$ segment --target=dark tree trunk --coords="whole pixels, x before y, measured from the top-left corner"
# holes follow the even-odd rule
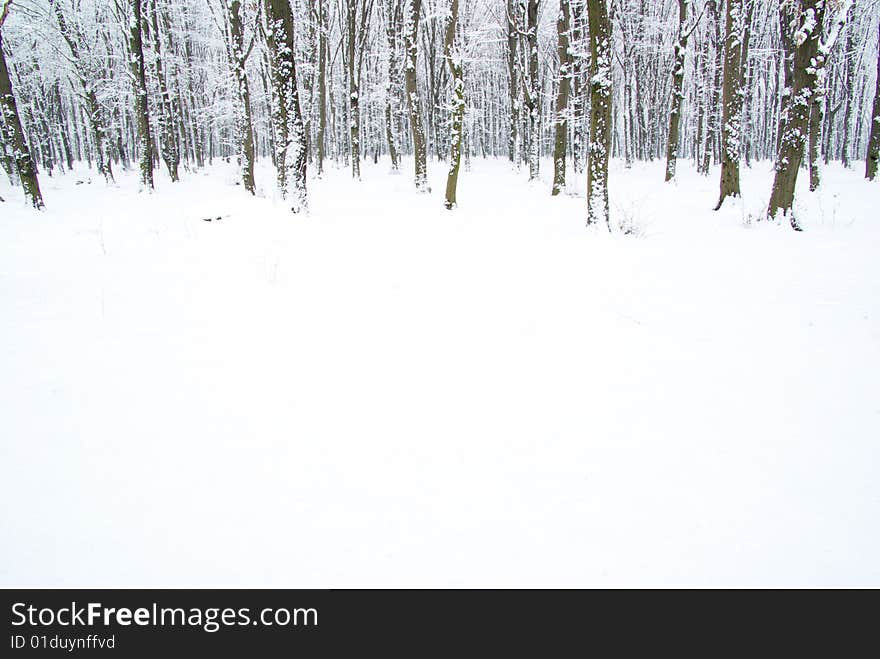
[[[611,230],[608,191],[608,167],[611,147],[612,127],[612,52],[611,27],[606,0],[596,0],[588,3],[588,15],[591,61],[590,81],[591,91],[591,111],[587,193],[588,209],[588,225],[603,223]]]
[[[279,192],[282,198],[291,200],[291,210],[295,213],[307,210],[306,168],[307,164],[304,135],[304,127],[301,114],[294,56],[295,51],[294,20],[289,0],[265,0],[265,8],[268,25],[267,43],[270,53],[274,94],[273,120],[275,139],[275,153]]]
[[[405,36],[406,62],[405,71],[405,86],[413,143],[415,166],[415,185],[418,192],[428,192],[427,169],[427,157],[425,137],[420,108],[417,83],[417,62],[419,26],[421,10],[421,0],[410,0],[406,13]]]
[[[140,166],[141,184],[148,189],[153,189],[154,185],[153,174],[153,146],[150,131],[149,119],[148,96],[146,81],[145,60],[143,48],[143,33],[142,0],[130,0],[131,13],[129,26],[128,41],[131,59],[131,69],[134,88],[135,102],[135,110],[138,138],[140,145]]]
[[[727,0],[724,67],[722,133],[720,195],[715,210],[719,210],[727,197],[740,197],[740,163],[742,92],[742,71],[741,60],[744,29],[743,0]]]
[[[683,87],[685,59],[688,37],[687,31],[688,9],[688,0],[678,0],[679,12],[679,31],[675,49],[672,76],[672,93],[667,144],[667,161],[665,177],[665,181],[670,181],[674,179],[676,174],[678,151],[680,118],[684,96]]]
[[[554,160],[554,176],[551,194],[556,197],[564,188],[566,179],[566,166],[567,144],[569,125],[569,101],[571,82],[571,74],[572,58],[570,50],[570,35],[571,21],[569,0],[560,0],[560,7],[557,23],[559,69],[558,76],[558,90],[555,111]]]
[[[12,147],[13,159],[27,199],[35,209],[45,208],[39,184],[37,172],[27,144],[27,140],[22,125],[13,91],[11,79],[5,56],[2,36],[2,20],[0,20],[0,110],[3,114],[3,122],[6,127],[8,145]]]

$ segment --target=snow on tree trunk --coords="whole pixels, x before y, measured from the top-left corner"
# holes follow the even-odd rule
[[[388,46],[387,78],[385,86],[385,121],[386,137],[391,163],[391,170],[395,172],[399,171],[399,159],[396,136],[397,98],[393,81],[397,80],[399,75],[397,56],[397,41],[400,29],[400,0],[385,0],[383,6],[385,13],[387,48]]]
[[[294,55],[295,50],[294,21],[289,0],[265,0],[266,19],[268,24],[267,39],[272,71],[273,89],[273,121],[275,140],[275,152],[278,187],[281,198],[291,200],[291,210],[295,213],[307,210],[306,161],[304,127],[300,110]]]
[[[566,177],[566,158],[570,111],[568,107],[570,94],[572,57],[570,43],[570,32],[571,24],[569,0],[560,0],[560,7],[557,19],[557,32],[559,65],[558,76],[558,89],[555,111],[554,157],[554,174],[553,185],[551,195],[556,196],[564,189]]]
[[[445,53],[452,80],[452,120],[450,140],[450,160],[446,186],[445,207],[450,210],[456,207],[457,203],[456,195],[462,148],[463,124],[465,109],[464,87],[462,54],[456,46],[456,34],[459,11],[459,0],[451,0],[450,20],[447,27],[445,39]]]
[[[327,38],[329,29],[326,5],[327,0],[318,0],[317,18],[318,24],[318,74],[317,78],[318,110],[318,126],[316,138],[316,172],[319,177],[323,175],[325,155],[327,103],[327,82],[326,78],[327,62]]]
[[[528,74],[525,89],[525,102],[528,120],[529,150],[528,154],[529,172],[529,181],[537,180],[539,175],[539,165],[541,138],[540,133],[540,114],[541,110],[538,57],[538,34],[539,0],[527,0],[527,26],[526,39],[528,50]]]
[[[878,47],[876,84],[871,121],[870,135],[868,145],[868,150],[866,160],[866,178],[872,181],[876,178],[880,161],[880,32],[878,32]]]
[[[722,136],[720,190],[719,201],[714,209],[721,209],[726,197],[740,197],[740,169],[741,115],[743,102],[741,57],[744,32],[744,21],[743,0],[728,0],[726,17],[724,67]]]
[[[518,126],[520,121],[519,112],[519,73],[518,54],[519,30],[516,12],[517,0],[507,0],[506,9],[507,52],[509,95],[509,118],[510,126],[508,136],[508,156],[511,164],[519,165],[519,158],[517,150],[518,142]]]
[[[612,131],[612,50],[611,27],[606,0],[591,0],[588,4],[588,17],[591,61],[590,93],[591,105],[587,194],[588,210],[587,225],[597,225],[603,223],[611,230],[608,191],[608,167],[610,154]]]
[[[406,55],[405,78],[405,88],[411,128],[415,163],[415,186],[418,192],[429,192],[427,177],[427,158],[425,134],[422,122],[417,83],[417,62],[419,25],[421,10],[421,0],[410,0],[407,9],[404,30]]]
[[[154,61],[155,74],[159,90],[159,97],[158,106],[161,154],[172,182],[179,182],[179,147],[176,134],[174,110],[165,75],[162,50],[162,36],[159,29],[156,0],[150,0],[150,7]]]
[[[688,0],[678,0],[679,14],[678,37],[674,49],[674,57],[672,75],[672,93],[667,144],[667,159],[665,181],[669,182],[675,178],[677,165],[680,120],[682,106],[684,98],[683,87],[685,60],[688,38],[687,26],[688,16]]]
[[[704,149],[703,161],[701,169],[704,176],[709,174],[711,157],[718,152],[719,135],[721,95],[722,91],[724,62],[724,50],[722,38],[719,0],[709,0],[707,8],[712,19],[715,54],[713,70],[714,74],[709,109],[706,141]]]
[[[792,209],[799,168],[803,160],[811,112],[824,84],[825,68],[831,49],[844,22],[850,2],[846,0],[835,3],[838,15],[827,38],[823,40],[822,30],[828,6],[825,0],[803,0],[792,24],[794,53],[793,69],[793,88],[788,100],[787,117],[781,144],[767,216],[773,220],[782,212],[782,216],[788,216],[793,229],[800,230]]]
[[[153,171],[153,146],[149,121],[148,94],[146,82],[146,69],[143,45],[143,32],[144,22],[142,14],[142,0],[129,0],[129,10],[128,41],[131,73],[135,100],[135,112],[140,155],[140,173],[141,183],[144,188],[150,190],[154,188]]]
[[[44,209],[44,204],[36,170],[33,160],[27,145],[27,140],[22,125],[13,91],[11,79],[4,50],[2,26],[6,16],[5,12],[0,18],[0,111],[6,130],[8,143],[5,148],[11,148],[14,163],[27,199],[35,209]],[[9,4],[5,4],[5,10],[9,10]]]
[[[255,180],[254,171],[255,149],[249,86],[246,71],[247,54],[245,49],[244,24],[241,13],[242,7],[241,0],[226,0],[229,20],[231,48],[230,59],[235,79],[238,99],[235,109],[235,123],[242,183],[246,191],[255,194]]]

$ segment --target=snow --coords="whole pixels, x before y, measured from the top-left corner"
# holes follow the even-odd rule
[[[765,211],[773,174],[770,162],[743,169],[743,198],[713,214],[718,172],[705,179],[681,160],[676,185],[663,184],[663,162],[610,167],[612,220],[628,231],[587,230],[584,194],[550,198],[550,186],[529,185],[504,162],[474,160],[459,182],[459,209],[446,211],[440,194],[416,194],[409,176],[388,177],[388,162],[364,163],[362,183],[328,165],[322,180],[309,180],[310,214],[292,215],[271,192],[251,199],[236,185],[236,165],[218,163],[206,174],[182,173],[179,185],[159,175],[155,194],[138,194],[137,172],[120,172],[113,188],[85,170],[41,180],[48,210],[34,213],[4,178],[0,183],[0,452],[0,585],[529,586],[880,586],[880,318],[878,188],[836,165],[825,169],[822,191],[809,194],[803,175],[796,202],[803,234],[779,224],[749,222]],[[275,172],[260,162],[257,187],[271,191]],[[433,166],[431,188],[442,191],[446,167]]]

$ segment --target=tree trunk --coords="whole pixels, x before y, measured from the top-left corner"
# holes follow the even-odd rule
[[[445,207],[451,210],[457,205],[456,195],[462,148],[463,128],[463,123],[465,108],[463,71],[462,57],[455,44],[455,40],[459,9],[459,0],[451,0],[451,9],[450,18],[445,37],[445,53],[452,79],[453,96],[452,121],[452,127],[450,139],[450,160],[446,186]]]
[[[159,88],[159,124],[161,139],[161,154],[172,182],[179,182],[179,164],[180,160],[178,140],[176,135],[174,110],[165,75],[162,51],[162,38],[159,28],[156,0],[150,0],[152,37],[155,54],[154,66],[156,78]]]
[[[35,166],[27,145],[27,140],[23,130],[15,98],[13,92],[11,79],[4,51],[2,35],[2,22],[0,22],[0,111],[3,115],[3,122],[6,127],[8,146],[11,146],[15,165],[26,197],[35,209],[44,209],[44,204]]]
[[[415,187],[418,192],[429,192],[427,177],[427,158],[425,137],[420,108],[417,83],[417,63],[419,24],[421,11],[421,0],[410,0],[407,9],[405,31],[406,64],[405,73],[405,87],[412,134],[415,166]]]
[[[789,216],[793,229],[800,230],[792,210],[797,177],[803,158],[813,99],[819,82],[820,69],[814,66],[818,57],[821,35],[820,27],[824,20],[825,8],[824,0],[804,0],[797,19],[797,28],[794,32],[792,40],[794,48],[793,75],[793,89],[787,100],[787,115],[767,217],[774,220],[781,209],[783,216]]]
[[[327,95],[327,82],[326,78],[327,58],[327,35],[329,28],[327,22],[326,0],[318,0],[318,79],[317,83],[318,89],[318,128],[316,138],[317,143],[316,156],[316,172],[319,177],[323,175],[323,169],[325,156]]]
[[[679,12],[679,28],[678,39],[675,45],[674,61],[672,73],[672,94],[667,145],[667,161],[665,177],[666,182],[673,180],[676,174],[679,137],[680,116],[684,97],[683,88],[685,59],[688,37],[687,29],[688,11],[688,0],[678,0]]]
[[[519,91],[518,58],[517,47],[519,39],[518,32],[518,22],[516,13],[517,0],[507,0],[507,47],[509,90],[509,108],[510,130],[508,134],[508,154],[511,164],[519,165],[517,146],[518,125],[520,121],[519,112]]]
[[[857,105],[853,101],[853,96],[855,92],[855,72],[856,54],[853,50],[853,40],[855,28],[850,19],[850,26],[848,31],[844,56],[846,63],[846,76],[844,90],[844,115],[843,138],[841,150],[843,164],[845,168],[850,168],[850,150],[852,126]],[[850,11],[850,17],[855,15],[857,2],[854,1]]]
[[[724,49],[721,35],[720,0],[709,0],[708,9],[713,22],[715,51],[713,83],[708,117],[707,136],[704,153],[702,169],[703,174],[708,175],[710,168],[710,160],[717,152],[717,147],[719,139],[719,108],[721,100],[723,63],[724,57]]]
[[[604,223],[611,231],[608,192],[608,169],[612,132],[612,52],[611,27],[606,0],[595,0],[588,3],[588,15],[591,63],[590,79],[591,93],[591,108],[587,195],[588,207],[588,225]]]
[[[135,99],[135,110],[138,138],[140,145],[140,173],[142,186],[147,189],[153,189],[154,185],[153,172],[153,147],[149,123],[148,93],[146,83],[145,61],[143,47],[143,21],[141,0],[129,0],[131,12],[129,24],[128,41],[131,60],[130,64],[133,82]]]
[[[349,118],[350,150],[352,177],[359,180],[360,176],[360,121],[359,98],[359,76],[356,69],[357,31],[357,18],[358,0],[345,0],[346,14],[346,33],[347,45],[346,49],[349,90]]]
[[[744,29],[743,0],[727,0],[724,68],[722,133],[720,195],[715,210],[719,210],[728,196],[740,197],[740,162],[742,91],[742,73],[741,60]]]
[[[560,6],[557,23],[559,70],[558,75],[558,91],[555,112],[554,159],[554,174],[553,185],[551,195],[556,196],[564,189],[566,177],[566,167],[567,143],[570,113],[568,107],[570,94],[572,57],[570,50],[570,35],[571,21],[569,0],[560,0]]]
[[[386,16],[386,36],[388,48],[388,78],[385,90],[385,118],[386,136],[391,164],[391,170],[395,172],[399,171],[399,158],[396,140],[397,95],[395,94],[393,81],[398,79],[397,48],[397,42],[399,31],[399,24],[400,0],[386,0],[384,5]]]
[[[265,0],[265,8],[268,25],[267,44],[270,53],[274,94],[273,120],[275,137],[276,164],[279,192],[282,198],[291,200],[291,210],[295,213],[307,210],[306,169],[307,165],[304,136],[304,127],[301,114],[294,56],[295,50],[294,21],[289,0]]]
[[[866,178],[872,181],[876,179],[878,168],[878,163],[880,163],[880,33],[878,33],[878,53],[876,86],[874,99],[871,125],[866,162]]]
[[[255,149],[249,86],[246,73],[246,66],[247,54],[245,50],[244,35],[244,26],[241,14],[241,0],[230,0],[228,5],[231,45],[230,57],[238,95],[238,103],[236,107],[235,127],[237,132],[237,141],[238,145],[242,184],[247,192],[255,195],[255,180],[254,171]]]
[[[527,29],[526,38],[528,49],[528,74],[525,99],[525,104],[528,112],[529,142],[528,162],[529,166],[529,180],[537,180],[539,175],[540,139],[540,114],[541,106],[539,92],[538,54],[538,36],[539,0],[527,0]]]

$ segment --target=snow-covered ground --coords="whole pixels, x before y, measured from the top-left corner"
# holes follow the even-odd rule
[[[612,167],[612,212],[633,230],[627,235],[586,229],[583,195],[550,199],[548,183],[532,186],[501,162],[473,161],[473,171],[462,171],[457,212],[442,209],[444,166],[431,162],[433,195],[416,196],[408,173],[388,177],[386,164],[366,164],[361,184],[339,169],[310,184],[312,213],[294,217],[272,198],[272,171],[264,164],[258,173],[263,196],[249,199],[235,184],[234,168],[222,163],[175,186],[159,174],[154,195],[139,194],[133,173],[111,188],[86,171],[42,180],[48,210],[31,212],[3,177],[0,185],[0,316],[0,585],[547,586],[745,586],[880,585],[880,187],[834,165],[827,169],[821,194],[798,190],[804,232],[749,220],[765,207],[772,179],[766,162],[743,172],[744,200],[713,214],[718,173],[703,179],[683,162],[678,185],[663,185],[663,163]]]

